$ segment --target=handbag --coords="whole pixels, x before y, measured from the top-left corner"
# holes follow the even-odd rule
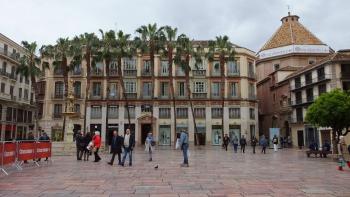
[[[155,146],[156,144],[156,142],[152,140],[151,142],[151,146]]]
[[[175,149],[179,149],[180,148],[179,139],[177,139],[175,147]]]

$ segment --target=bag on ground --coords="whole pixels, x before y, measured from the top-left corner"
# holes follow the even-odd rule
[[[177,139],[175,147],[175,149],[179,149],[180,147],[179,139]]]

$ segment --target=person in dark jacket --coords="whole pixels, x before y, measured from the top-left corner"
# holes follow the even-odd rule
[[[123,160],[122,161],[121,166],[124,166],[125,162],[126,156],[129,155],[129,166],[132,166],[132,151],[135,145],[135,141],[134,136],[130,133],[130,129],[127,129],[125,134],[123,142],[124,152]]]
[[[241,150],[242,153],[245,153],[245,147],[247,143],[244,134],[240,140]]]
[[[91,153],[91,150],[88,150],[87,148],[89,144],[92,140],[91,133],[89,132],[87,132],[84,137],[83,139],[84,143],[84,149],[83,153],[84,161],[88,161],[90,153]]]
[[[225,134],[223,140],[223,144],[226,151],[227,151],[227,148],[230,142],[230,139],[227,134]]]
[[[111,149],[112,157],[110,162],[108,162],[109,165],[113,165],[114,159],[115,159],[115,155],[118,154],[118,165],[120,165],[122,164],[121,161],[122,145],[123,147],[124,138],[118,135],[118,133],[115,129],[115,131],[113,131],[113,136],[111,140]]]
[[[274,147],[274,151],[277,152],[278,150],[278,138],[275,134],[272,140],[273,145]]]
[[[251,142],[251,144],[253,148],[253,154],[255,154],[255,149],[258,141],[256,137],[254,136],[253,135]]]
[[[327,141],[329,140],[325,140],[325,141],[322,148],[323,151],[330,151],[331,147],[329,142]]]
[[[50,140],[50,139],[46,132],[42,132],[42,134],[39,138],[39,141],[45,142],[49,142]],[[48,157],[46,157],[45,161],[48,161]],[[41,157],[40,159],[39,157],[37,161],[41,161]]]
[[[76,142],[77,156],[77,160],[82,160],[82,159],[84,148],[85,143],[84,142],[83,132],[79,131],[78,131],[76,135]]]
[[[260,140],[260,146],[262,146],[261,154],[262,153],[266,154],[266,148],[268,144],[268,142],[264,135],[263,134]]]

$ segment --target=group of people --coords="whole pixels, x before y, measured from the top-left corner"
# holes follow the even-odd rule
[[[227,151],[229,144],[232,144],[234,152],[235,153],[237,153],[239,144],[241,148],[241,153],[245,153],[245,149],[247,144],[247,141],[244,135],[239,139],[238,138],[235,134],[232,140],[231,140],[228,135],[229,134],[225,134],[223,140],[223,148]],[[266,152],[266,147],[268,146],[268,142],[264,135],[263,135],[260,140],[260,142],[254,135],[251,140],[251,145],[253,149],[253,154],[257,153],[256,152],[256,147],[259,143],[262,148],[260,152],[265,154]]]

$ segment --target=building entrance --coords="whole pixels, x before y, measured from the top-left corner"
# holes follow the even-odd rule
[[[142,145],[145,141],[148,134],[148,133],[152,131],[152,127],[151,124],[141,124],[141,140],[140,142]]]

